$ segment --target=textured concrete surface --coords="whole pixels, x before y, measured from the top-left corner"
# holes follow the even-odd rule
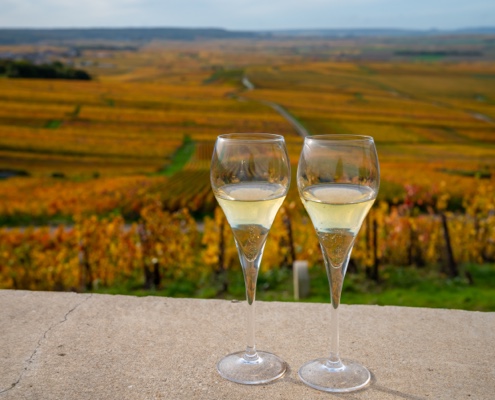
[[[488,313],[396,307],[362,306],[341,306],[341,353],[344,357],[359,360],[373,372],[373,382],[367,389],[349,394],[333,395],[307,387],[297,378],[297,370],[305,361],[326,355],[329,343],[328,324],[329,304],[257,302],[257,344],[259,349],[273,352],[285,359],[291,370],[280,380],[264,386],[245,386],[223,380],[216,371],[215,364],[223,355],[244,348],[245,326],[245,304],[219,300],[174,299],[153,297],[141,298],[122,296],[16,291],[0,291],[0,399],[290,399],[315,399],[334,398],[357,399],[495,399],[495,313]]]

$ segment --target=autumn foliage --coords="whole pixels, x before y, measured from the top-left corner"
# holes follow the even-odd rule
[[[0,288],[83,291],[133,280],[146,288],[163,287],[171,280],[187,279],[198,283],[210,276],[223,282],[227,271],[240,267],[230,228],[210,189],[209,166],[216,135],[232,132],[270,132],[284,134],[294,174],[303,139],[267,102],[278,103],[313,134],[363,134],[375,137],[381,166],[381,186],[378,199],[362,227],[354,248],[349,272],[362,272],[373,280],[387,279],[380,273],[383,265],[432,268],[447,276],[455,275],[463,263],[495,263],[495,190],[494,109],[493,63],[475,62],[439,63],[336,60],[328,43],[310,44],[319,57],[306,53],[308,43],[265,42],[256,44],[209,43],[151,44],[138,50],[99,54],[88,50],[82,57],[94,61],[88,71],[97,78],[90,81],[0,80],[0,172],[9,178],[0,181]],[[322,263],[318,242],[312,225],[299,200],[294,178],[292,188],[271,229],[262,263],[262,270],[290,268],[294,260],[308,260],[311,266]],[[194,148],[191,155],[174,173],[169,173],[187,140]],[[248,76],[255,90],[246,90],[239,78]],[[113,68],[96,68],[97,62],[113,64]],[[348,52],[347,43],[337,51]]]
[[[0,229],[0,286],[4,288],[50,290],[87,290],[99,285],[108,286],[126,279],[138,279],[146,286],[161,285],[163,277],[196,279],[213,274],[219,275],[226,270],[238,267],[238,257],[230,229],[220,208],[216,208],[212,216],[204,219],[204,226],[200,229],[187,208],[172,212],[164,211],[161,202],[153,202],[141,209],[139,221],[127,225],[121,216],[100,219],[95,216],[77,219],[73,227],[11,229],[7,228]],[[480,182],[475,202],[469,201],[465,213],[451,213],[440,207],[430,213],[415,215],[418,205],[413,203],[394,205],[381,202],[374,207],[364,224],[353,250],[352,261],[355,268],[365,272],[373,268],[377,258],[380,265],[411,265],[442,269],[446,268],[446,246],[444,230],[439,213],[446,212],[455,261],[459,263],[495,262],[495,183],[491,182]],[[293,204],[286,202],[275,220],[268,239],[261,269],[290,268],[294,259],[308,260],[312,266],[323,262],[313,228],[307,216]]]

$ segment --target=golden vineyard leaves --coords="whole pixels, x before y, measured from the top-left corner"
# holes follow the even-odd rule
[[[212,217],[205,218],[203,227],[199,227],[187,208],[172,212],[163,211],[163,203],[153,201],[141,209],[139,222],[128,225],[121,216],[100,219],[96,217],[78,218],[73,226],[53,228],[0,229],[0,288],[51,290],[82,290],[99,285],[108,286],[131,278],[144,279],[145,271],[157,266],[161,276],[172,278],[183,277],[194,280],[229,269],[238,268],[238,257],[230,229],[220,208],[216,208]],[[435,212],[415,215],[416,204],[393,206],[381,201],[371,212],[364,224],[354,247],[352,258],[358,269],[370,268],[378,257],[381,264],[400,265],[426,265],[432,267],[442,264],[445,245],[445,237],[439,216]],[[483,262],[495,260],[495,183],[491,182],[480,182],[475,200],[466,197],[466,214],[448,214],[448,228],[451,235],[456,262]],[[321,263],[321,254],[315,232],[306,214],[302,213],[293,202],[286,202],[277,216],[269,235],[262,264],[262,270],[290,267],[295,258],[308,260],[312,266]],[[444,212],[440,199],[435,211]],[[377,247],[373,248],[375,234]],[[376,230],[371,228],[376,220]]]

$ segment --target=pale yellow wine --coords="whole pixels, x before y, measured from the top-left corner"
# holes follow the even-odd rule
[[[286,196],[286,191],[285,187],[279,184],[260,182],[242,182],[244,183],[225,185],[218,189],[215,193],[216,198],[221,206],[232,229],[237,243],[240,247],[248,260],[252,261],[259,254],[263,247],[270,228],[277,213]]]
[[[370,187],[350,184],[326,184],[306,187],[301,194],[302,201],[312,221],[319,238],[320,243],[333,267],[341,267],[349,253],[359,230],[376,197],[376,193]]]

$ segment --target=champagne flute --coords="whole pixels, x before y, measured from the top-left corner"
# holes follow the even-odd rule
[[[331,341],[329,357],[316,359],[305,363],[299,370],[298,375],[305,384],[317,389],[330,392],[348,392],[365,387],[370,381],[370,372],[363,366],[356,362],[348,360],[341,360],[339,353],[339,327],[338,312],[343,282],[355,238],[365,218],[376,198],[379,187],[379,164],[373,138],[368,136],[348,135],[319,135],[305,138],[298,166],[297,181],[300,197],[311,219],[317,234],[322,252],[330,287],[331,307],[330,321],[331,325]]]
[[[229,354],[218,362],[217,369],[222,377],[235,382],[245,384],[263,384],[279,378],[287,371],[287,364],[276,355],[257,350],[255,344],[255,299],[257,278],[263,251],[270,228],[277,213],[287,194],[290,183],[290,164],[283,136],[273,134],[255,133],[233,133],[219,136],[216,141],[212,159],[210,173],[212,189],[217,200],[224,212],[234,236],[244,276],[247,301],[247,350]]]

